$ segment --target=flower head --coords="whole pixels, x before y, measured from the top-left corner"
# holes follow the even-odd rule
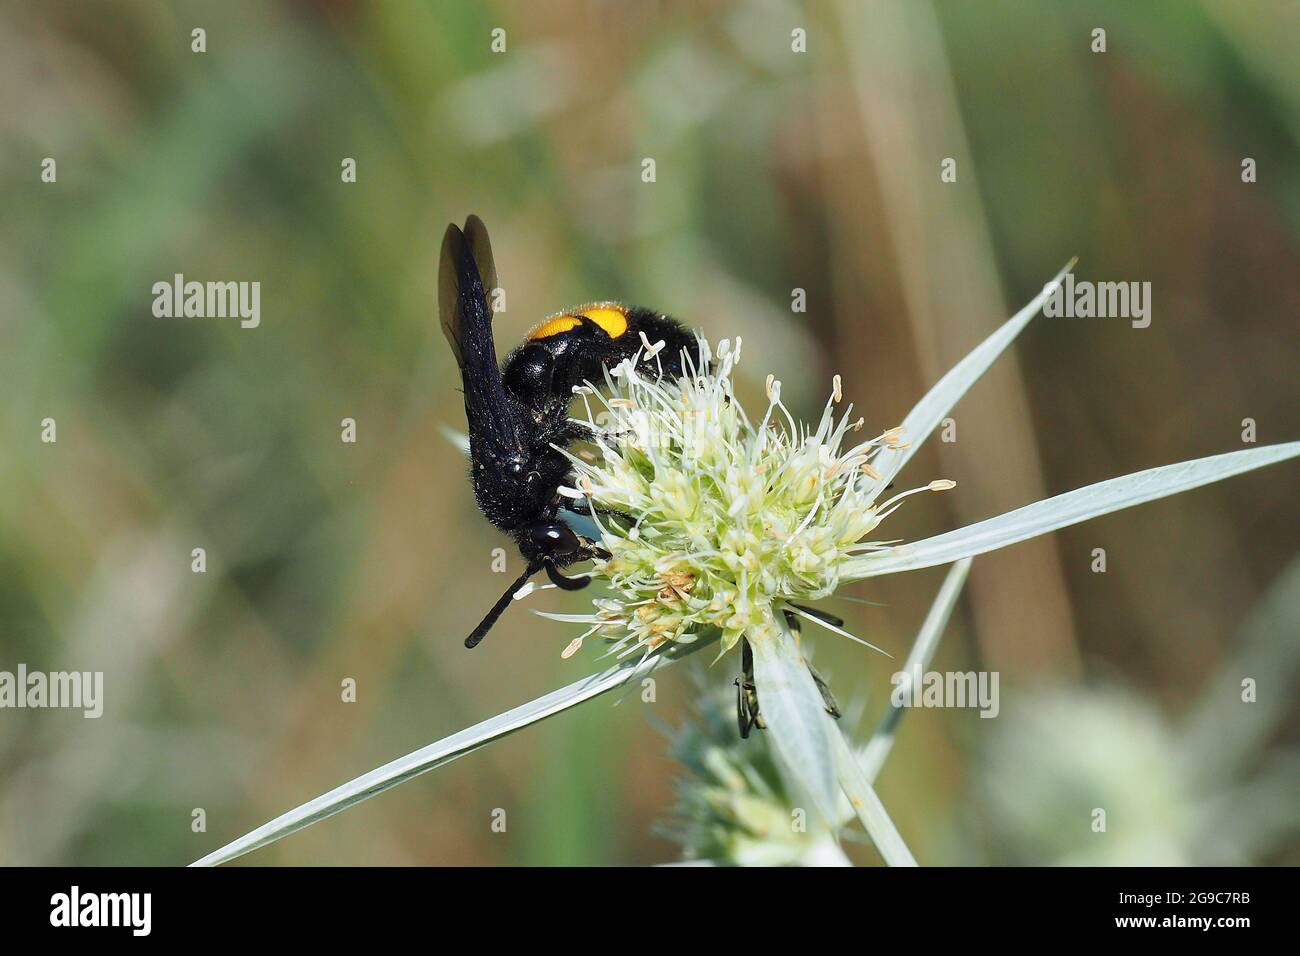
[[[720,632],[723,653],[791,602],[824,598],[849,576],[849,561],[892,544],[867,537],[912,492],[953,488],[951,481],[939,481],[880,500],[885,481],[871,462],[882,450],[905,447],[901,428],[860,440],[863,419],[853,419],[851,405],[837,415],[841,394],[839,376],[816,427],[798,423],[781,401],[781,382],[767,377],[767,406],[759,419],[748,416],[732,390],[732,373],[740,357],[740,342],[720,341],[716,353],[701,338],[697,361],[686,361],[687,373],[677,380],[645,375],[634,358],[611,370],[603,393],[593,388],[579,389],[600,454],[591,462],[572,455],[575,487],[561,492],[590,503],[609,559],[598,561],[592,575],[609,583],[612,595],[598,600],[585,637],[597,633],[615,642],[615,652],[653,652],[669,642],[691,642],[707,631]]]

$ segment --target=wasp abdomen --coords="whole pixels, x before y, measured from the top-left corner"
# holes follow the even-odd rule
[[[642,352],[642,366],[670,377],[679,377],[683,372],[682,353],[695,354],[696,337],[672,318],[645,308],[599,303],[550,317],[530,332],[523,344],[508,356],[502,370],[507,389],[532,408],[541,408],[553,400],[569,401],[573,387],[587,381],[600,385],[604,379],[604,371]],[[664,346],[652,356],[646,352],[644,342]]]

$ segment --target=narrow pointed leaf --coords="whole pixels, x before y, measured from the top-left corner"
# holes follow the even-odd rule
[[[834,762],[825,725],[830,719],[825,712],[822,698],[797,646],[782,621],[771,620],[748,635],[754,657],[754,674],[761,711],[772,744],[784,770],[794,777],[794,783],[811,798],[823,819],[833,820],[838,803],[838,791]]]
[[[971,525],[855,561],[845,569],[844,578],[865,577],[908,571],[949,563],[1011,545],[1095,517],[1191,489],[1300,455],[1300,441],[1228,453],[1156,468],[1086,486]]]
[[[1252,611],[1236,651],[1201,692],[1200,699],[1184,723],[1181,738],[1187,766],[1206,784],[1245,778],[1294,705],[1294,688],[1300,665],[1300,557],[1295,559],[1280,573]],[[1253,676],[1259,683],[1257,698],[1245,706],[1242,700],[1242,678]]]
[[[647,675],[658,667],[665,666],[711,643],[708,638],[691,644],[676,646],[669,651],[645,660],[626,661],[424,747],[356,778],[276,818],[195,862],[192,866],[215,866],[274,842],[374,796],[537,722]]]
[[[933,657],[966,579],[972,560],[967,558],[954,564],[945,579],[920,630],[902,670],[912,684],[918,683]],[[874,783],[896,739],[897,728],[906,709],[895,705],[891,696],[879,725],[859,759],[863,774],[868,783]]]
[[[824,703],[794,638],[779,613],[771,624],[750,636],[760,705],[781,767],[794,777],[795,789],[808,793],[825,819],[833,819],[841,789],[886,863],[892,866],[916,865],[915,861],[854,757],[836,722],[825,712]]]
[[[1074,266],[1076,260],[1071,260],[1039,294],[944,375],[915,406],[902,422],[902,436],[909,447],[893,449],[885,448],[872,463],[881,476],[878,488],[886,487],[960,399],[1020,333],[1058,287],[1062,279]]]
[[[855,813],[887,865],[916,867],[917,863],[901,836],[837,725],[827,716],[828,732],[833,749],[838,780]]]

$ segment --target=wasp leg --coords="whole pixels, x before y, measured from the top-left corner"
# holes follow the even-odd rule
[[[607,432],[599,433],[599,436],[604,443],[608,445],[616,445],[622,443],[623,440],[631,437],[636,434],[635,430],[629,429],[616,432]]]
[[[561,437],[563,441],[552,438],[557,444],[567,444],[573,441],[581,441],[594,444],[601,440],[610,445],[636,434],[635,429],[626,429],[619,431],[603,431],[593,425],[579,420],[566,418],[558,424],[555,430],[555,434]]]
[[[838,720],[841,716],[841,711],[823,676],[809,663],[808,668],[822,698],[824,707],[828,714]],[[819,618],[836,627],[841,627],[844,622],[839,618],[817,609],[797,604],[792,604],[798,609]],[[801,623],[798,616],[786,610],[786,618],[791,630],[797,635],[801,633]]]
[[[616,509],[602,508],[596,508],[595,513],[603,518],[612,518],[625,522],[630,527],[636,524],[636,517],[628,513]],[[564,509],[585,517],[592,517],[593,511],[589,499],[584,498],[565,505]]]
[[[552,427],[546,436],[547,441],[564,446],[576,441],[593,442],[601,433],[587,423],[567,418]]]
[[[627,429],[620,431],[602,431],[585,422],[572,419],[566,419],[550,430],[545,439],[558,445],[567,445],[575,441],[596,444],[599,440],[609,444],[616,444],[621,440],[635,435],[635,430]]]
[[[752,650],[747,640],[742,638],[742,675],[734,681],[737,691],[737,714],[738,728],[742,739],[747,739],[754,727],[763,730],[768,728],[760,713],[757,692],[753,674],[753,661]]]
[[[809,663],[808,668],[821,695],[824,707],[828,714],[838,720],[842,715],[837,703],[826,682],[815,668]]]
[[[588,577],[579,577],[571,578],[564,575],[552,563],[547,563],[544,567],[546,574],[553,584],[562,589],[572,591],[580,590],[588,586],[592,580]]]
[[[752,725],[746,699],[746,691],[739,676],[733,681],[736,688],[736,702],[738,730],[741,739],[747,739],[751,731]]]

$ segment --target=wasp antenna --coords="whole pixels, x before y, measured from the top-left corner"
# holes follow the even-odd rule
[[[545,569],[550,580],[559,588],[572,591],[583,589],[591,583],[591,577],[582,577],[570,578],[561,573],[553,564],[547,563]]]
[[[525,584],[527,580],[541,569],[541,563],[530,563],[522,574],[504,593],[493,606],[481,622],[467,638],[464,643],[466,648],[473,648],[478,645],[494,625],[503,612],[509,605],[516,591]]]

